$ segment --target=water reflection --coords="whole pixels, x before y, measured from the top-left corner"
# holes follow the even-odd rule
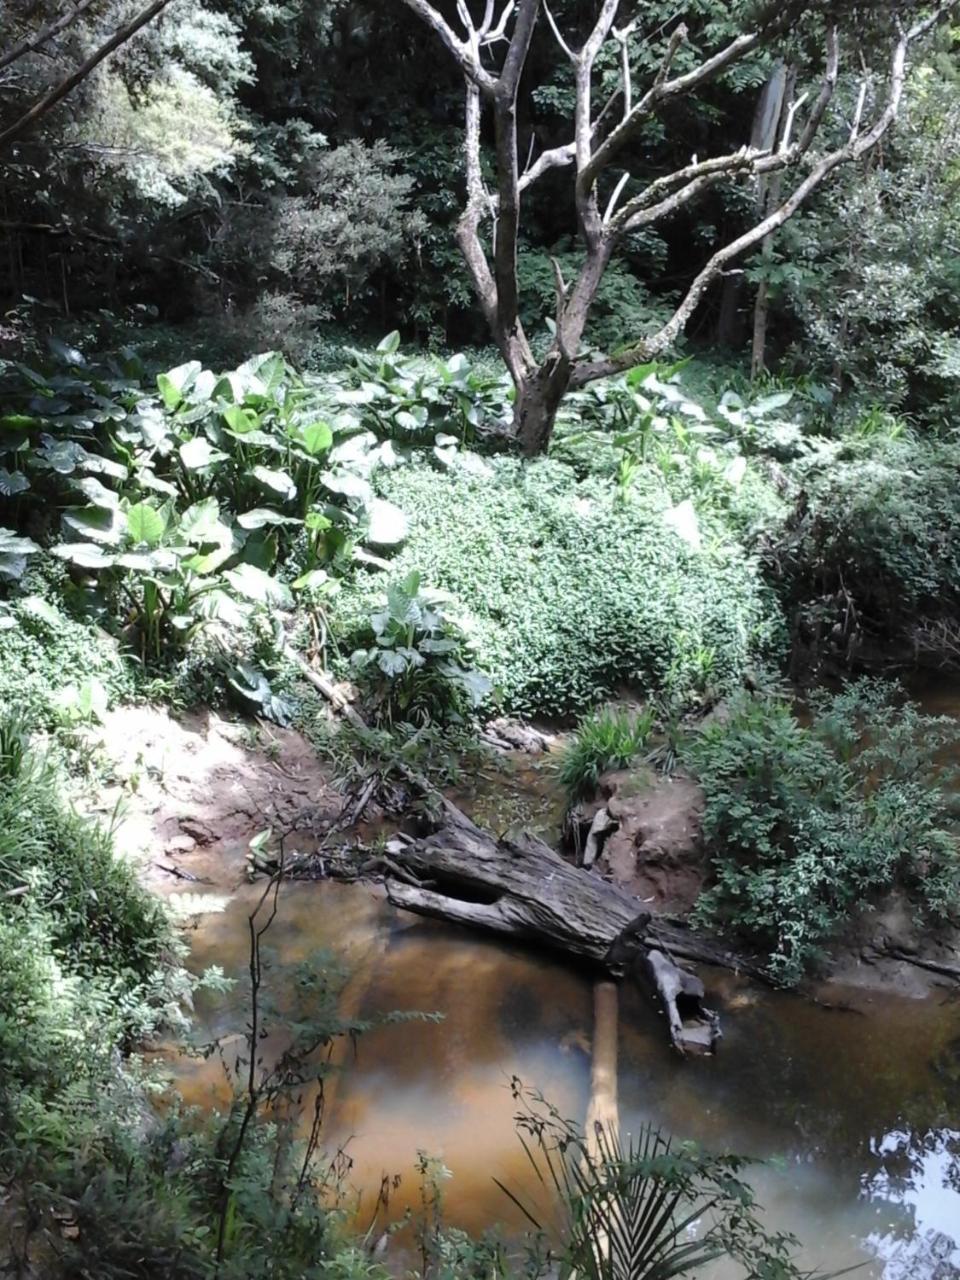
[[[804,1263],[831,1269],[871,1259],[861,1275],[896,1280],[948,1280],[960,1260],[953,1240],[960,1232],[960,1057],[960,1005],[877,998],[860,1013],[831,1011],[787,995],[751,991],[724,974],[709,980],[725,1012],[726,1037],[717,1058],[680,1061],[667,1049],[663,1026],[640,996],[626,991],[621,1006],[620,1116],[628,1129],[647,1119],[711,1146],[778,1160],[757,1171],[756,1184],[770,1226],[794,1232],[805,1241]],[[588,1091],[591,996],[586,978],[549,959],[399,914],[370,890],[334,885],[291,885],[285,889],[273,941],[279,952],[273,979],[282,991],[286,970],[322,947],[342,956],[352,975],[343,996],[351,1016],[370,1018],[399,1008],[443,1013],[443,1022],[383,1026],[366,1035],[332,1094],[328,1139],[344,1145],[354,1160],[352,1179],[371,1203],[385,1173],[405,1175],[390,1207],[398,1215],[419,1202],[414,1167],[418,1149],[441,1158],[452,1174],[444,1189],[450,1223],[478,1233],[496,1220],[515,1230],[523,1224],[492,1178],[525,1189],[529,1171],[514,1132],[509,1080],[514,1074],[539,1087],[570,1116],[583,1118]],[[223,914],[206,917],[194,938],[193,962],[242,973],[246,960],[246,915],[257,891],[244,886]],[[178,1078],[189,1101],[208,1103],[223,1093],[218,1064],[185,1062]],[[240,1031],[244,1023],[240,995],[199,1005],[199,1017],[208,1033]]]

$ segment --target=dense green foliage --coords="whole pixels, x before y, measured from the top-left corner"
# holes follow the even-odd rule
[[[578,481],[569,468],[548,461],[525,466],[508,459],[481,461],[465,454],[462,463],[439,475],[428,461],[380,473],[381,492],[409,515],[410,537],[393,562],[401,573],[417,568],[430,585],[452,593],[465,613],[475,647],[477,667],[492,679],[505,709],[526,714],[568,715],[581,712],[623,684],[695,698],[709,688],[734,688],[751,662],[775,651],[780,637],[778,614],[749,556],[718,526],[708,545],[694,549],[668,522],[669,498],[658,486],[621,504],[612,486],[599,480]],[[375,587],[360,576],[342,600],[346,610],[353,598],[359,611]]]
[[[953,913],[960,898],[960,863],[949,825],[942,748],[957,739],[953,721],[924,715],[884,683],[860,682],[838,694],[820,693],[812,699],[810,723],[801,723],[788,701],[744,696],[732,702],[728,716],[704,728],[689,745],[687,757],[706,793],[704,832],[713,856],[713,880],[697,907],[700,917],[738,932],[769,954],[771,972],[784,982],[796,982],[840,925],[875,902],[883,891],[905,885],[924,912],[941,919]]]
[[[13,1271],[29,1275],[39,1240],[56,1275],[385,1279],[386,1273],[344,1229],[342,1192],[317,1146],[304,1150],[275,1119],[320,1081],[332,1041],[364,1029],[338,1012],[341,977],[325,963],[301,975],[318,1017],[285,1027],[293,1049],[278,1072],[251,1031],[237,1061],[250,1070],[225,1115],[154,1114],[136,1044],[182,1023],[190,986],[169,921],[103,832],[74,813],[57,759],[112,702],[145,695],[233,701],[285,724],[300,707],[290,650],[354,685],[372,731],[343,734],[325,748],[355,775],[388,774],[391,758],[449,781],[449,742],[464,743],[493,712],[579,722],[559,768],[571,800],[648,750],[653,716],[596,710],[626,690],[663,709],[671,761],[678,747],[704,787],[712,875],[697,916],[757,948],[784,984],[810,972],[841,932],[899,889],[929,926],[957,917],[960,878],[942,761],[954,731],[879,683],[813,696],[802,714],[783,696],[746,695],[792,658],[794,672],[960,662],[960,507],[956,429],[960,367],[960,118],[954,30],[941,31],[911,61],[899,123],[878,149],[837,175],[770,244],[724,271],[662,362],[581,388],[564,397],[548,457],[521,464],[504,439],[513,397],[453,240],[464,197],[461,74],[407,5],[389,0],[178,0],[0,153],[0,922],[0,1161]],[[672,1202],[650,1274],[665,1276],[723,1250],[763,1276],[792,1276],[785,1241],[764,1239],[738,1162],[665,1151],[656,1137],[591,1158],[580,1135],[554,1113],[526,1124],[572,1212],[559,1233],[561,1271],[594,1276],[597,1215],[619,1196],[618,1228]],[[582,348],[621,349],[664,320],[705,261],[757,219],[758,185],[730,178],[667,220],[629,234],[598,288]],[[699,157],[735,152],[752,136],[763,89],[782,58],[808,106],[822,68],[818,18],[642,120],[617,160],[634,177],[617,196]],[[0,58],[62,16],[41,47],[0,66],[0,134],[135,13],[133,0],[69,6],[15,0],[0,7]],[[569,167],[524,190],[517,276],[519,316],[539,354],[556,324],[558,275],[572,281],[581,264]],[[756,16],[747,0],[654,1],[617,18],[638,23],[626,54],[638,88],[665,68],[689,72]],[[521,166],[570,138],[572,78],[545,20],[535,30],[523,83],[539,85],[520,110]],[[888,7],[840,6],[842,74],[817,147],[847,137],[862,79],[872,113]],[[443,1279],[510,1273],[501,1248],[424,1228],[424,1269]],[[766,290],[765,377],[745,374],[759,288]],[[550,9],[576,46],[586,37],[590,6],[559,0]],[[595,101],[607,101],[621,73],[608,47],[595,65]],[[679,1238],[704,1203],[718,1212],[705,1239]],[[683,716],[727,703],[685,743]],[[52,734],[49,756],[27,743],[14,707],[32,730]]]
[[[108,834],[76,813],[60,795],[62,780],[51,762],[28,745],[24,722],[6,713],[0,721],[0,955],[0,1047],[6,1067],[0,1101],[5,1146],[0,1158],[5,1166],[26,1136],[21,1127],[35,1124],[44,1108],[65,1108],[63,1120],[87,1088],[111,1075],[116,1044],[129,1044],[155,1030],[161,1022],[175,1014],[178,994],[188,988],[175,966],[174,936],[161,905],[138,884],[135,868],[115,857]]]
[[[926,442],[904,434],[893,436],[881,427],[880,433],[825,445],[798,467],[798,494],[795,511],[778,537],[771,559],[799,613],[803,639],[819,648],[833,649],[850,660],[873,657],[897,645],[910,656],[938,661],[955,657],[957,605],[960,600],[960,562],[957,551],[960,522],[960,499],[955,481],[960,454],[952,441]]]

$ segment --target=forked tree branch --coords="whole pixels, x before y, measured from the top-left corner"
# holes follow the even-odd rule
[[[746,232],[714,253],[695,278],[672,316],[655,335],[642,340],[614,356],[575,364],[571,376],[571,387],[581,386],[591,381],[618,373],[661,354],[669,348],[685,327],[708,287],[717,279],[727,264],[756,246],[786,223],[833,171],[842,165],[856,160],[877,145],[896,118],[905,83],[907,55],[912,44],[929,31],[948,12],[957,7],[958,0],[949,0],[926,19],[900,35],[892,54],[886,99],[870,130],[860,133],[861,104],[858,108],[847,142],[822,157],[785,200]]]

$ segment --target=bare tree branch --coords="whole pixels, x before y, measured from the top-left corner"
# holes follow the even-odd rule
[[[794,7],[785,3],[769,22],[757,26],[753,31],[738,36],[721,50],[690,71],[668,80],[669,69],[680,45],[687,36],[683,24],[674,31],[658,75],[651,86],[592,156],[589,164],[581,173],[581,181],[588,185],[594,183],[602,171],[631,139],[641,124],[661,103],[690,94],[718,76],[790,25]]]
[[[173,0],[154,0],[121,27],[75,70],[40,99],[16,121],[0,133],[0,147],[19,138],[84,80],[102,61],[161,13]]]
[[[715,252],[698,274],[671,318],[657,333],[612,357],[574,365],[570,386],[577,387],[599,378],[615,374],[656,356],[667,350],[686,325],[707,289],[728,263],[758,245],[769,235],[784,225],[810,196],[836,168],[859,158],[878,143],[895,119],[902,95],[906,71],[906,57],[911,44],[932,28],[940,15],[956,6],[957,0],[952,0],[933,16],[917,24],[898,39],[892,55],[886,100],[872,126],[863,134],[853,133],[845,144],[822,157],[807,176],[781,204],[739,237]],[[780,158],[772,156],[771,163]]]
[[[458,63],[464,74],[488,94],[492,94],[496,81],[481,65],[479,58],[472,47],[469,39],[461,40],[435,8],[426,0],[404,0],[408,7],[432,28]]]
[[[553,168],[566,166],[573,162],[575,155],[575,143],[571,143],[543,152],[533,164],[527,167],[519,179],[519,190],[522,192],[535,183],[544,173]]]
[[[57,19],[32,35],[26,37],[0,57],[0,71],[24,56],[35,51],[76,22],[79,17],[91,7],[95,0],[78,0],[77,4]]]

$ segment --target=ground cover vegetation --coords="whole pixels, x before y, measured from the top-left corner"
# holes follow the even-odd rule
[[[761,952],[778,981],[799,982],[856,914],[897,886],[931,930],[957,916],[958,870],[943,761],[953,733],[881,679],[809,696],[801,716],[782,682],[960,664],[957,203],[960,121],[952,6],[910,5],[898,28],[891,11],[801,4],[770,8],[713,0],[687,7],[520,3],[502,22],[497,7],[288,0],[270,6],[185,0],[81,3],[9,4],[0,16],[0,1037],[7,1072],[0,1098],[1,1163],[15,1227],[8,1266],[65,1275],[380,1275],[367,1246],[345,1228],[343,1190],[315,1141],[304,1151],[272,1117],[317,1071],[313,1051],[362,1028],[339,1018],[333,967],[307,978],[319,1011],[283,1080],[250,1065],[225,1116],[154,1115],[137,1044],[182,1020],[187,981],[172,926],[101,832],[72,812],[84,727],[121,700],[221,703],[304,728],[329,745],[298,661],[352,686],[368,728],[326,747],[347,769],[396,756],[452,777],[451,759],[495,713],[578,727],[559,769],[571,800],[586,797],[609,767],[686,768],[700,778],[712,872],[696,916]],[[791,1275],[786,1241],[763,1238],[739,1170],[686,1150],[669,1159],[657,1136],[584,1165],[581,1136],[526,1108],[521,1126],[575,1214],[553,1237],[569,1271],[622,1274],[593,1248],[591,1230],[613,1192],[664,1206],[673,1229],[706,1204],[718,1213],[708,1244],[642,1240],[651,1274],[672,1275],[726,1248],[750,1274]],[[423,1270],[435,1275],[500,1274],[518,1260],[424,1225]],[[624,692],[644,710],[603,709]]]

